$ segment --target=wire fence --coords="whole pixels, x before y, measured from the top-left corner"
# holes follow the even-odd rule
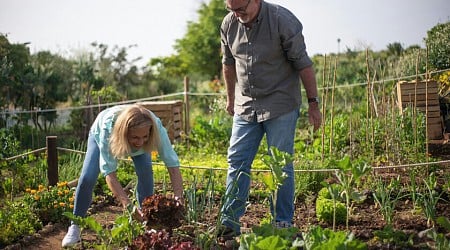
[[[15,160],[19,158],[24,157],[31,154],[36,154],[46,151],[48,156],[47,161],[49,166],[48,171],[49,171],[48,176],[53,176],[53,180],[48,180],[50,185],[54,185],[58,183],[58,165],[57,152],[51,152],[54,151],[60,151],[68,153],[84,154],[87,152],[72,149],[52,146],[57,144],[53,143],[48,143],[49,146],[35,150],[11,157],[2,160],[7,162]],[[422,167],[434,165],[439,165],[450,166],[450,160],[444,160],[440,161],[436,161],[419,163],[381,166],[372,167],[372,171],[385,170],[389,170],[402,168],[404,169],[418,167]],[[332,168],[334,169],[294,169],[294,173],[334,173],[341,170]],[[180,168],[191,169],[205,170],[212,171],[227,171],[227,168],[222,168],[203,166],[189,166],[181,165]],[[272,171],[268,169],[252,169],[251,172],[255,173],[266,172]],[[159,162],[153,162],[152,165],[164,165],[163,163]],[[118,160],[131,161],[130,159],[120,159]],[[53,157],[56,159],[49,159]],[[54,136],[53,139],[57,139]]]

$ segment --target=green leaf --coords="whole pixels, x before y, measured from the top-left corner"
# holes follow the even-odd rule
[[[450,231],[450,222],[448,218],[441,216],[439,217],[438,217],[436,221],[437,221],[437,223],[443,227],[448,231]]]
[[[264,237],[255,244],[250,247],[251,250],[268,249],[275,250],[280,249],[278,250],[283,250],[288,249],[289,245],[290,247],[290,242],[281,238],[281,237],[277,235],[272,235],[274,236]]]
[[[266,185],[269,190],[273,192],[274,191],[278,188],[276,187],[274,179],[272,175],[266,175],[268,174],[264,175],[263,174],[262,180],[265,185]]]
[[[90,229],[94,230],[97,234],[101,234],[103,232],[103,228],[101,224],[97,222],[94,218],[90,217],[85,217],[84,220],[86,224]]]

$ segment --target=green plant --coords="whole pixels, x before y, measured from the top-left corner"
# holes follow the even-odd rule
[[[42,224],[38,217],[29,207],[23,204],[18,203],[6,202],[0,210],[0,249],[10,244],[15,241],[19,238],[27,235],[31,235],[38,230],[42,228]]]
[[[77,152],[69,152],[71,153],[59,154],[58,157],[58,161],[59,167],[58,174],[59,180],[64,181],[69,181],[69,182],[78,178],[80,174],[84,159],[85,155]],[[78,145],[72,144],[72,148],[81,152],[86,150],[86,146],[83,142]]]
[[[39,185],[37,189],[26,188],[26,193],[23,198],[24,204],[29,207],[32,211],[38,215],[41,221],[45,224],[49,222],[60,222],[65,218],[61,215],[65,212],[71,212],[73,209],[74,194],[74,190],[68,187],[66,182],[62,182],[54,186],[46,187],[43,185]]]
[[[184,189],[184,195],[187,201],[186,215],[186,219],[188,223],[192,223],[196,225],[200,218],[207,215],[207,211],[211,211],[213,209],[215,192],[215,175],[213,170],[206,170],[200,180],[198,176],[200,171],[190,170],[192,172],[188,176],[188,183],[191,183]]]
[[[388,243],[392,244],[396,247],[405,247],[414,245],[412,240],[414,235],[409,236],[402,231],[398,230],[395,230],[391,224],[387,224],[382,230],[373,231],[376,238],[376,240],[380,240],[384,243]]]
[[[333,223],[333,231],[335,228],[336,223],[340,224],[346,221],[347,212],[345,204],[338,200],[339,190],[337,185],[333,184],[323,188],[320,190],[316,202],[316,215],[318,220],[329,223]]]
[[[287,177],[287,175],[282,169],[283,167],[292,162],[293,159],[291,154],[281,151],[277,148],[272,146],[269,150],[271,154],[263,156],[262,160],[264,164],[269,167],[271,175],[266,175],[263,180],[265,185],[268,187],[272,197],[273,207],[276,208],[277,200],[278,188],[282,185],[284,181]],[[273,209],[273,217],[276,218],[276,209]],[[272,222],[275,223],[275,220]]]
[[[226,148],[222,145],[227,145],[231,134],[231,130],[225,128],[230,128],[232,123],[231,117],[225,111],[225,98],[217,98],[210,102],[208,108],[211,115],[208,115],[209,119],[206,119],[204,115],[198,116],[195,119],[189,138],[188,137],[190,145],[196,149],[202,152],[217,154],[226,154]]]
[[[308,250],[317,250],[340,249],[354,250],[361,249],[367,249],[367,245],[354,237],[353,233],[348,233],[343,231],[339,231],[335,232],[327,228],[323,229],[319,226],[313,226],[306,233],[302,233],[303,239],[299,244],[303,249]]]
[[[133,219],[133,211],[128,211],[128,209],[125,209],[124,214],[119,216],[115,219],[113,227],[111,229],[105,228],[98,222],[94,218],[89,216],[84,218],[74,215],[69,212],[64,212],[63,215],[65,216],[76,224],[79,225],[82,230],[88,228],[92,230],[96,233],[99,240],[99,244],[95,245],[95,249],[115,249],[128,246],[132,244],[134,239],[145,231],[145,224],[138,222]]]
[[[351,200],[360,201],[366,197],[356,189],[356,186],[364,175],[371,171],[371,167],[366,163],[362,162],[353,164],[348,156],[346,156],[338,162],[336,164],[339,169],[335,173],[339,183],[341,191],[340,196],[344,198],[346,202],[347,215],[346,218],[346,227],[348,228],[349,225],[350,209],[351,204],[350,203]]]
[[[383,218],[388,226],[392,225],[393,215],[395,210],[395,206],[399,199],[403,197],[401,194],[400,183],[399,176],[395,179],[391,179],[390,183],[386,184],[381,178],[376,183],[376,187],[373,196],[376,202],[380,206],[380,210],[382,214]]]
[[[413,170],[409,172],[410,182],[409,186],[408,184],[408,189],[410,193],[413,208],[416,208],[418,205],[418,189],[416,181],[416,171]]]
[[[436,206],[442,194],[443,193],[439,194],[436,190],[437,183],[435,174],[431,173],[425,180],[424,178],[424,184],[426,189],[424,193],[419,193],[418,195],[419,199],[419,203],[427,219],[427,227],[434,226],[436,215]]]
[[[427,237],[434,240],[434,244],[428,244],[432,249],[443,250],[445,250],[450,249],[450,240],[446,237],[444,233],[438,233],[435,227],[429,229],[424,231],[425,234],[426,232]],[[436,221],[440,225],[445,229],[447,233],[450,232],[450,222],[448,218],[442,217],[438,217]]]
[[[299,245],[298,232],[298,228],[293,227],[287,228],[283,228],[279,229],[273,226],[273,224],[269,222],[268,222],[252,228],[252,233],[246,234],[241,235],[240,240],[240,245],[239,249],[277,249],[281,250],[290,249],[298,249]]]
[[[27,154],[21,157],[6,161],[5,158],[16,156],[21,154],[21,142],[14,136],[14,132],[11,128],[10,130],[1,127],[0,132],[0,179],[0,198],[9,196],[9,200],[13,201],[15,195],[19,194],[24,191],[24,187],[35,179],[30,177],[38,177],[38,172],[30,164],[36,160],[36,156],[33,154]]]

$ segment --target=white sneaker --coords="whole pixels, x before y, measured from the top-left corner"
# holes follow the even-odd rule
[[[73,224],[68,228],[68,232],[67,233],[62,241],[62,247],[70,247],[76,244],[81,241],[81,231],[78,225]]]

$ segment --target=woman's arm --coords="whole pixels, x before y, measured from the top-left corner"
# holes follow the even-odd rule
[[[174,193],[175,197],[179,197],[177,198],[183,199],[183,182],[181,173],[179,167],[167,167],[171,181],[171,183]]]
[[[116,172],[113,172],[107,175],[106,176],[106,182],[109,188],[113,193],[116,198],[121,204],[125,209],[131,202],[119,181],[117,177]]]
[[[122,205],[124,209],[129,209],[130,204],[133,208],[134,206],[118,180],[116,173],[117,172],[113,172],[104,177],[106,178],[106,182],[109,188]],[[144,220],[142,211],[140,209],[136,208],[129,212],[133,212],[133,218],[134,218],[139,221],[143,221]]]

